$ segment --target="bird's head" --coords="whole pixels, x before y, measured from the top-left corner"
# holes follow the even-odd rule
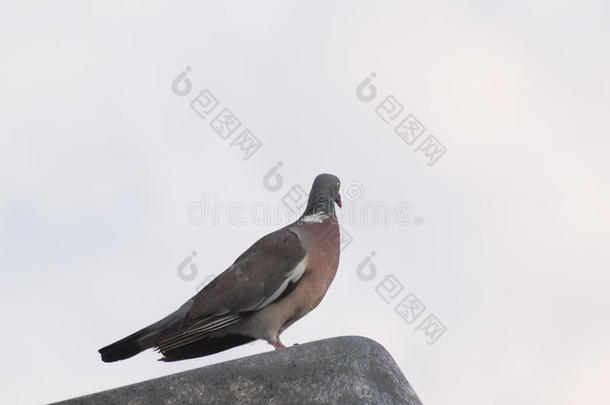
[[[322,211],[329,212],[334,212],[334,202],[340,207],[342,207],[341,197],[339,191],[341,182],[338,177],[331,174],[324,173],[317,176],[314,180],[309,196],[308,204],[306,210],[306,214],[311,214]]]

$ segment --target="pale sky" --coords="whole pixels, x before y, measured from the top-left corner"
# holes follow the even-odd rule
[[[343,227],[354,239],[343,251],[337,276],[321,305],[281,335],[286,345],[345,335],[363,335],[387,347],[424,404],[606,403],[605,377],[610,374],[609,178],[610,5],[604,1],[434,2],[164,2],[107,2],[93,7],[82,2],[1,2],[0,20],[0,249],[1,383],[4,404],[35,404],[61,400],[270,350],[263,341],[204,358],[165,364],[151,350],[120,363],[102,364],[97,350],[163,317],[180,306],[209,275],[221,273],[249,244],[288,221],[235,220],[234,214],[276,207],[294,184],[308,190],[316,174],[329,171],[342,179],[346,213],[368,204],[389,210],[406,206],[411,221],[376,224],[342,213]],[[228,108],[242,123],[225,141],[209,125],[222,108]],[[393,131],[411,113],[426,130],[411,146]],[[216,221],[192,221],[192,206],[204,196],[221,207]],[[396,313],[396,305],[413,295],[426,307],[410,325]],[[189,104],[204,88],[220,102],[214,111],[202,119]],[[263,143],[247,161],[234,141],[245,128]],[[431,134],[447,149],[432,166],[420,147]],[[402,112],[387,123],[375,111],[388,95],[401,104]],[[188,65],[192,91],[184,96],[175,95],[170,84]],[[432,345],[421,327],[431,315],[447,328]],[[372,73],[377,97],[366,103],[356,96],[357,86]],[[176,268],[190,256],[198,273],[192,281],[181,280]],[[276,164],[283,183],[276,192],[263,185],[263,178]],[[388,303],[380,296],[387,276],[396,283]],[[367,282],[357,272],[369,271],[377,271]]]

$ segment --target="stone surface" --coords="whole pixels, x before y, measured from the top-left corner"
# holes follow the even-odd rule
[[[274,405],[297,404],[405,404],[414,405],[422,404],[388,352],[379,343],[363,337],[350,336],[333,338],[290,347],[279,351],[273,351],[200,368],[85,396],[58,403],[65,405],[121,404],[138,405],[175,404],[270,404]]]

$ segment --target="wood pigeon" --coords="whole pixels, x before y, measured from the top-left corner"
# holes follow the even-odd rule
[[[205,356],[259,339],[265,340],[277,349],[285,348],[279,337],[284,330],[317,306],[323,298],[337,271],[340,253],[340,234],[334,204],[341,207],[340,180],[332,174],[320,174],[314,180],[304,214],[295,222],[263,237],[238,257],[232,265],[173,313],[153,324],[129,336],[99,350],[103,362],[112,362],[129,358],[149,348],[154,348],[163,355],[162,361],[173,361]]]

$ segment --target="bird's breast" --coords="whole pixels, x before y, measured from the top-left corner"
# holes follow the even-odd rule
[[[316,293],[321,293],[321,297],[326,292],[336,273],[339,261],[340,249],[340,237],[338,224],[335,217],[330,217],[321,222],[315,222],[304,224],[304,234],[307,247],[307,267],[306,274],[310,281],[311,285],[316,287]]]

